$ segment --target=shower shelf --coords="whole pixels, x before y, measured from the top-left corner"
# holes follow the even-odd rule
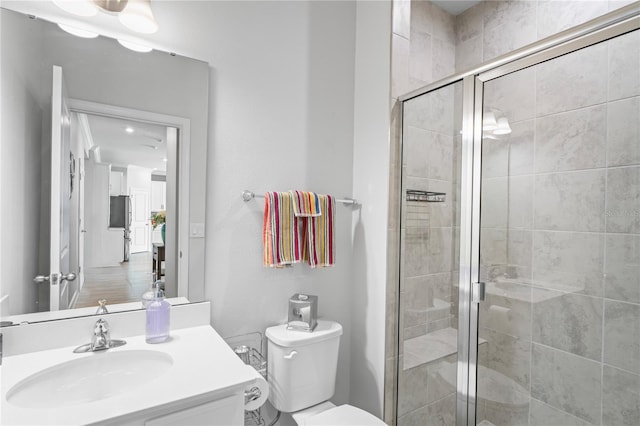
[[[417,190],[406,190],[406,201],[423,202],[446,202],[446,193],[438,192],[427,191]]]

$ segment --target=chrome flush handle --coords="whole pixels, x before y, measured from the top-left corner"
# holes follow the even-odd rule
[[[293,350],[288,355],[284,355],[284,358],[290,360],[292,359],[298,354],[297,351]]]

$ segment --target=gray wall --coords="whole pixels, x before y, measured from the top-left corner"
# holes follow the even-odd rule
[[[2,57],[0,63],[2,104],[0,158],[2,162],[0,169],[0,199],[2,203],[2,218],[3,224],[0,228],[0,242],[2,246],[0,260],[0,289],[2,296],[9,295],[8,304],[2,304],[2,315],[36,311],[37,285],[32,281],[35,276],[46,271],[40,271],[38,267],[40,224],[40,181],[41,177],[40,146],[42,135],[43,116],[46,99],[41,75],[42,65],[40,56],[32,53],[42,51],[42,30],[37,28],[27,28],[13,19],[6,19],[3,11],[0,29],[0,38]]]
[[[386,226],[388,214],[387,208],[388,188],[389,105],[388,98],[390,87],[390,25],[391,3],[380,2],[357,2],[355,82],[353,185],[353,196],[361,202],[361,207],[353,211],[352,218],[353,248],[354,253],[351,285],[353,345],[351,360],[351,388],[350,403],[363,408],[381,417],[382,413],[385,365],[384,360],[385,295],[387,237]]]
[[[343,326],[335,401],[342,403],[349,401],[352,327],[351,314],[353,305],[362,301],[352,299],[353,256],[351,232],[352,211],[348,206],[336,205],[336,266],[311,270],[306,264],[284,269],[265,268],[262,264],[262,233],[263,200],[244,203],[240,196],[244,188],[260,193],[300,188],[343,197],[352,195],[355,4],[351,2],[274,2],[199,2],[180,23],[196,30],[191,34],[197,41],[191,46],[211,59],[214,69],[211,94],[212,104],[207,206],[206,297],[212,301],[212,325],[225,337],[253,331],[264,331],[265,327],[286,322],[287,299],[295,292],[305,292],[319,296],[319,316],[340,322]],[[212,43],[207,40],[225,40]]]

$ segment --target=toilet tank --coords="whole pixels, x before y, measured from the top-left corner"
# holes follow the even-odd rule
[[[268,380],[270,388],[269,401],[277,409],[283,412],[289,413],[301,410],[328,400],[334,395],[340,337],[342,333],[342,326],[336,322],[323,320],[318,320],[317,326],[313,332],[294,330],[287,330],[286,324],[268,328],[265,333],[268,340]]]

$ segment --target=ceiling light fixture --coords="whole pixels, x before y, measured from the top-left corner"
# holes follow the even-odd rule
[[[130,133],[134,133],[135,130],[131,127],[129,126],[128,125],[125,129],[126,132],[132,134]]]
[[[497,128],[497,124],[495,114],[491,111],[486,111],[483,117],[483,131],[487,131],[496,129]]]
[[[94,4],[102,9],[107,12],[114,13],[119,13],[123,11],[128,4],[128,0],[93,0]]]
[[[158,25],[153,15],[150,4],[150,0],[129,0],[126,8],[118,16],[121,23],[128,28],[139,33],[150,34],[156,33],[158,29]]]
[[[153,50],[152,48],[147,46],[132,42],[126,40],[118,39],[118,43],[119,43],[123,46],[131,50],[144,53],[149,52]]]
[[[512,130],[509,124],[507,117],[500,117],[497,121],[497,128],[492,132],[496,135],[504,135],[509,134],[513,131]]]
[[[484,110],[482,122],[483,138],[490,139],[502,139],[502,137],[511,133],[512,131],[507,116],[502,112],[494,108],[488,108]]]
[[[59,23],[58,22],[58,26],[63,30],[68,33],[79,37],[86,38],[94,38],[98,37],[99,34],[94,32],[73,27],[65,24]]]
[[[89,17],[97,15],[98,11],[97,6],[93,2],[85,0],[52,0],[55,5],[69,13],[76,15],[76,16]]]
[[[53,0],[54,4],[67,12],[78,16],[87,17],[95,16],[99,10],[113,15],[117,15],[120,22],[126,27],[135,32],[146,34],[151,34],[157,32],[158,25],[153,15],[151,8],[150,0]]]

